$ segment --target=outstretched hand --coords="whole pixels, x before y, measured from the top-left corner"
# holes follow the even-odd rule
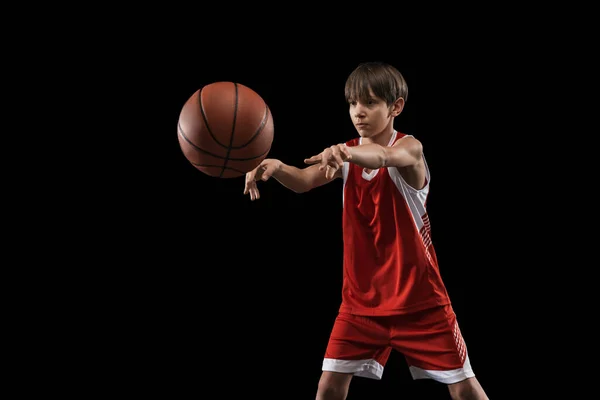
[[[249,194],[252,201],[260,198],[260,193],[256,183],[258,180],[267,181],[280,166],[280,162],[275,159],[265,159],[254,169],[246,174],[244,192],[244,194]]]
[[[337,144],[327,148],[320,153],[304,160],[305,164],[320,164],[319,169],[326,172],[325,173],[327,179],[332,179],[337,171],[342,167],[344,162],[351,159],[352,157],[348,148],[345,144]]]

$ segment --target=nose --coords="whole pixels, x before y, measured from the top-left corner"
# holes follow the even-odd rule
[[[364,109],[361,105],[356,105],[354,110],[354,114],[355,118],[361,118],[365,116]]]

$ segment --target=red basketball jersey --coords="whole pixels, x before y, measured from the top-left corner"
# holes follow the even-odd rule
[[[430,173],[426,163],[426,186],[418,191],[406,183],[395,167],[378,169],[367,173],[362,167],[346,161],[343,166],[343,243],[344,249],[342,303],[339,311],[360,315],[389,315],[406,313],[451,303],[440,275],[436,256],[430,234],[430,225],[426,209],[426,202],[429,191]],[[394,131],[388,146],[407,135]],[[361,143],[361,137],[346,142],[346,146],[355,146]]]

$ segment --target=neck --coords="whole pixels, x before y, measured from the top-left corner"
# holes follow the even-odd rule
[[[382,146],[387,146],[389,143],[393,134],[394,130],[392,126],[389,126],[381,132],[369,138],[362,138],[362,143],[365,144],[370,143],[374,143],[378,144]]]

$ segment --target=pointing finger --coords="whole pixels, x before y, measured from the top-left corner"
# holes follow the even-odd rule
[[[322,171],[327,167],[328,162],[331,155],[331,152],[328,148],[327,150],[323,151],[321,158],[321,164],[319,169]]]
[[[343,160],[340,154],[338,153],[336,153],[332,156],[334,156],[335,160],[337,163],[337,165],[341,167],[343,164]]]
[[[304,160],[305,163],[310,164],[315,164],[321,161],[321,155],[317,155],[313,156]]]

